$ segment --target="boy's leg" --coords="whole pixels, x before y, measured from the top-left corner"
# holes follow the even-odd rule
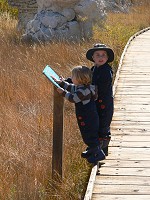
[[[113,114],[113,110],[109,109],[111,110],[105,112],[105,115],[101,116],[99,116],[99,125],[100,123],[99,130],[99,137],[101,145],[101,147],[103,150],[106,156],[108,156],[108,148],[111,137],[110,126],[112,119]]]
[[[111,137],[110,131],[106,131],[110,128],[107,128],[103,129],[105,128],[101,129],[101,132],[99,134],[100,145],[106,156],[108,156],[108,148]]]
[[[88,146],[86,150],[81,154],[81,157],[86,158],[90,156],[91,152],[93,152],[93,148],[94,149],[99,146],[100,146],[99,135],[98,137],[99,122],[99,118],[96,110],[94,111],[92,110],[87,116],[87,112],[85,116],[83,115],[78,116],[77,114],[77,119],[80,130],[84,143]]]
[[[111,137],[110,136],[105,138],[100,138],[100,145],[106,156],[108,156],[108,148]]]
[[[112,119],[114,109],[113,102],[113,98],[111,102],[110,100],[110,104],[108,107],[108,105],[102,109],[100,108],[102,107],[98,105],[100,104],[97,104],[97,108],[99,116],[99,131],[98,131],[101,147],[107,156],[108,154],[108,148],[111,137],[110,126]]]

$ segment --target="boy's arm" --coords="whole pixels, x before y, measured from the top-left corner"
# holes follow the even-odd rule
[[[82,92],[78,90],[77,92],[73,93],[73,94],[65,90],[62,92],[62,96],[66,98],[66,99],[72,103],[78,103],[84,100],[85,98],[85,97]]]
[[[59,86],[66,90],[72,93],[75,91],[75,85],[67,82],[66,81],[62,81],[59,85],[61,85]]]
[[[71,77],[69,77],[65,79],[65,82],[72,83],[73,83]]]
[[[75,91],[75,85],[71,83],[66,82],[64,79],[65,78],[60,78],[60,80],[56,79],[55,77],[51,76],[52,79],[62,88],[67,90],[68,91],[72,93]]]

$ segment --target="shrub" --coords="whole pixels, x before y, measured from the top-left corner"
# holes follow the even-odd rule
[[[17,18],[18,16],[18,9],[10,6],[7,1],[8,0],[0,0],[0,14],[4,13],[5,12],[9,13],[11,16]]]

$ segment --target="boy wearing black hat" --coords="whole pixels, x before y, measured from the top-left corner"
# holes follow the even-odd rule
[[[113,61],[114,59],[114,53],[112,49],[103,44],[95,44],[93,48],[89,49],[86,54],[86,58],[94,63],[94,65],[91,69],[93,73],[92,84],[97,85],[98,89],[98,99],[96,100],[96,104],[99,117],[99,125],[100,123],[99,130],[99,138],[101,143],[101,147],[103,150],[106,156],[108,155],[108,147],[111,136],[110,130],[110,126],[112,119],[114,107],[113,97],[112,86],[112,81],[113,73],[112,69],[108,63]],[[84,154],[88,153],[88,149],[87,151],[82,153]]]

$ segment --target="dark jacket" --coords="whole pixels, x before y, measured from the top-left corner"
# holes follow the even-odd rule
[[[99,132],[99,137],[102,138],[109,137],[110,135],[110,124],[112,119],[114,107],[113,99],[112,84],[113,72],[109,64],[107,63],[105,63],[105,64],[99,67],[93,66],[91,69],[93,72],[92,84],[96,85],[98,89],[98,99],[96,100],[96,104],[99,117],[99,125],[100,123]]]
[[[99,67],[93,66],[91,69],[93,72],[92,84],[95,85],[97,85],[98,89],[98,99],[100,99],[109,104],[109,100],[113,97],[112,90],[112,84],[113,72],[109,64],[105,63],[107,64],[103,64],[105,65]]]

